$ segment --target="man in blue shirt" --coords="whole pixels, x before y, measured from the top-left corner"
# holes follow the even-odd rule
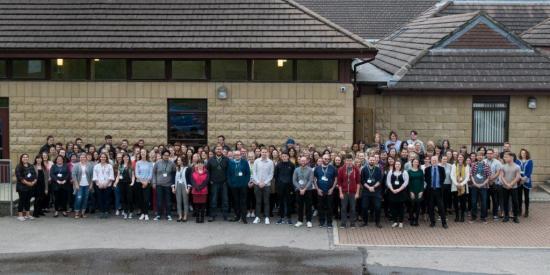
[[[330,160],[330,156],[327,154],[325,154],[322,159],[323,161],[322,165],[315,167],[314,172],[314,179],[315,187],[317,191],[318,195],[319,207],[318,205],[320,227],[325,227],[325,224],[330,230],[332,227],[332,210],[333,192],[336,186],[336,182],[337,172],[335,167],[329,164]]]

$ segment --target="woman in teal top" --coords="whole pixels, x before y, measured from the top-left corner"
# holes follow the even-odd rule
[[[423,200],[424,186],[424,173],[420,167],[420,163],[418,159],[413,159],[411,165],[411,169],[408,170],[409,180],[408,188],[409,196],[411,200],[410,221],[410,226],[418,226],[418,222],[419,218],[421,201]]]

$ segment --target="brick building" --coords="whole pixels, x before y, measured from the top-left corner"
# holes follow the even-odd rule
[[[23,152],[35,153],[48,135],[54,135],[59,142],[68,142],[80,136],[87,143],[100,144],[107,133],[119,140],[125,138],[134,141],[143,137],[149,145],[178,141],[188,144],[214,144],[217,135],[224,134],[230,143],[239,140],[249,143],[255,140],[280,145],[289,135],[302,142],[338,145],[353,142],[353,87],[351,83],[351,63],[354,58],[372,58],[377,52],[368,42],[293,1],[281,0],[217,0],[186,1],[170,0],[158,1],[132,0],[110,1],[26,0],[20,1],[0,0],[0,104],[0,125],[2,136],[2,157],[14,160]]]

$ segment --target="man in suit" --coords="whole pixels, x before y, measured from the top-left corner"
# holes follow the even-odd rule
[[[431,166],[426,168],[425,173],[425,181],[427,185],[426,190],[429,194],[428,199],[428,209],[430,221],[430,226],[435,228],[435,206],[437,206],[438,210],[442,223],[443,228],[447,229],[448,228],[443,200],[443,186],[446,176],[444,167],[440,166],[439,165],[437,156],[432,156],[431,159]]]

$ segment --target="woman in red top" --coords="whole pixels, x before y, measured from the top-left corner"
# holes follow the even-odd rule
[[[206,170],[202,161],[200,161],[195,164],[194,169],[190,177],[191,189],[192,197],[192,201],[194,205],[194,210],[197,211],[196,220],[197,223],[203,223],[206,211],[206,206],[208,194],[208,184],[209,178],[208,171]]]

